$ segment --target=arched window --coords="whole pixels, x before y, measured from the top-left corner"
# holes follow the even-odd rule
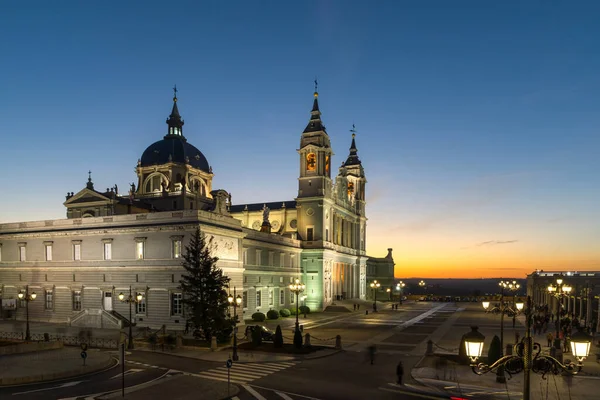
[[[148,193],[157,192],[161,192],[162,190],[162,183],[164,182],[166,186],[168,184],[167,180],[163,175],[159,173],[154,173],[156,174],[151,175],[146,179],[145,184],[145,192]]]
[[[189,187],[190,186],[191,191],[202,196],[206,196],[206,187],[204,182],[201,178],[194,177],[190,179]]]
[[[95,214],[93,210],[87,210],[83,213],[82,218],[90,218],[95,216]]]

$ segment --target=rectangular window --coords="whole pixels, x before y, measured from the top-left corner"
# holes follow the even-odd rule
[[[294,304],[295,297],[294,292],[293,294],[290,290],[290,294],[289,296],[290,300],[290,304]]]
[[[269,306],[273,306],[274,304],[274,296],[273,289],[269,289],[268,295],[269,297]]]
[[[45,309],[48,310],[52,310],[53,308],[53,291],[51,290],[46,290],[45,293]]]
[[[136,259],[140,260],[143,259],[144,259],[145,242],[141,241],[137,241],[136,244]]]
[[[258,281],[256,282],[261,283],[261,276],[258,276]]]
[[[290,266],[291,268],[295,268],[295,255],[290,255]]]
[[[0,242],[0,261],[2,261],[2,245]]]
[[[255,265],[261,265],[262,263],[261,257],[262,253],[262,250],[256,250],[256,261]]]
[[[289,277],[289,282],[292,283],[294,282],[294,280],[292,276]]]
[[[137,292],[136,295],[136,299],[138,295],[141,295],[142,296],[142,300],[138,302],[136,302],[136,314],[146,314],[146,297],[144,292]]]
[[[327,227],[325,231],[326,235],[324,236],[326,236],[325,240],[328,241],[329,241],[329,230]]]
[[[77,261],[81,260],[81,244],[73,244],[73,260]]]
[[[77,290],[72,292],[72,307],[73,311],[81,311],[81,291]]]
[[[244,249],[243,252],[243,264],[246,265],[247,265],[248,261],[248,249]]]
[[[274,266],[274,254],[271,250],[271,252],[269,252],[269,266]]]
[[[19,261],[23,262],[26,261],[26,246],[24,245],[19,245]]]
[[[104,260],[111,260],[112,258],[112,243],[104,243]]]
[[[244,291],[242,296],[243,302],[243,308],[247,308],[248,306],[248,298],[247,293],[248,292]]]
[[[279,283],[283,283],[284,278],[281,276],[279,280]]]
[[[261,294],[262,294],[260,289],[257,289],[256,296],[256,306],[257,308],[262,306],[262,298]]]
[[[306,240],[309,241],[313,241],[313,228],[307,228],[307,233]]]
[[[52,261],[52,254],[53,246],[50,244],[46,244],[45,247],[45,257],[46,261]]]
[[[183,311],[182,302],[182,293],[172,293],[171,296],[171,315],[178,316],[182,315],[182,309]]]
[[[182,240],[180,239],[174,239],[172,243],[173,245],[173,255],[172,253],[173,258],[178,259],[176,258],[181,258],[182,252]]]
[[[245,275],[243,279],[243,282],[246,283],[247,283],[247,281],[248,279],[246,278],[249,278]]]
[[[283,267],[284,267],[285,263],[285,253],[281,253],[280,256],[280,265],[278,266]]]
[[[284,289],[280,289],[280,305],[284,305],[285,303],[285,291]]]

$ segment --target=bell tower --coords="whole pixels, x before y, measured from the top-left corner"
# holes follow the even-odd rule
[[[300,147],[298,151],[299,155],[300,167],[298,198],[302,198],[324,196],[328,196],[331,192],[332,183],[331,178],[331,158],[333,154],[331,148],[330,139],[322,122],[318,101],[317,81],[315,79],[315,88],[313,106],[311,112],[311,117],[301,136]]]

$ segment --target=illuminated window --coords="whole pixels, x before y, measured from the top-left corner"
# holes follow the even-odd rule
[[[273,289],[269,289],[268,295],[269,297],[269,306],[275,305],[274,304],[274,298],[273,300],[274,295],[273,291],[274,291]]]
[[[172,258],[176,259],[181,258],[182,254],[182,236],[173,236],[171,237],[172,243]]]
[[[282,289],[280,289],[280,305],[284,305],[285,303],[285,291]]]
[[[330,168],[330,156],[328,155],[326,155],[325,162],[325,171],[328,176],[329,176]]]
[[[316,164],[317,160],[316,159],[316,155],[313,153],[308,153],[306,157],[306,169],[309,171],[315,171],[316,169]]]
[[[139,260],[141,260],[145,258],[145,242],[146,238],[135,238],[135,244],[136,242],[135,249],[135,258]]]

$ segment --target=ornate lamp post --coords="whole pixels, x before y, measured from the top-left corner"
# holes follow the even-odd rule
[[[299,279],[295,279],[295,283],[289,285],[289,287],[290,291],[296,295],[296,316],[295,331],[299,331],[298,309],[298,300],[299,294],[303,292],[305,290],[306,286],[305,284],[301,283]]]
[[[391,288],[387,288],[386,291],[388,294],[390,302],[392,299]]]
[[[484,301],[483,300],[482,305],[486,313],[490,311],[489,309],[490,303],[489,301]]]
[[[396,285],[396,290],[398,290],[399,294],[399,303],[402,304],[403,288],[404,290],[405,284],[403,281],[399,281]]]
[[[564,282],[562,278],[558,278],[555,285],[550,284],[547,289],[550,295],[554,296],[557,300],[557,313],[556,334],[556,338],[558,338],[561,327],[560,327],[562,307],[561,301],[562,297],[570,296],[569,295],[572,289],[572,287],[568,285]]]
[[[229,304],[233,307],[234,313],[234,318],[233,341],[233,354],[232,358],[234,362],[239,360],[237,349],[237,315],[236,311],[243,301],[241,296],[239,295],[236,296],[236,289],[234,286],[234,291],[233,295],[229,294],[228,299]]]
[[[422,280],[418,283],[421,288],[425,288],[426,286],[426,282]]]
[[[513,281],[509,283],[504,287],[507,288],[512,292],[513,292],[513,309],[512,311],[513,319],[512,323],[514,329],[515,328],[516,322],[516,293],[520,288],[520,284],[518,284],[514,279]]]
[[[530,296],[527,300],[527,308],[524,312],[526,316],[526,334],[519,344],[514,345],[514,354],[505,356],[501,358],[491,365],[477,363],[477,359],[481,356],[485,337],[477,331],[477,327],[472,327],[472,331],[465,335],[465,344],[467,356],[471,359],[471,368],[474,373],[480,375],[503,368],[509,375],[509,379],[513,375],[524,371],[524,377],[523,400],[530,400],[531,383],[530,376],[531,371],[541,374],[543,378],[550,372],[557,375],[563,372],[573,375],[581,371],[584,359],[588,356],[592,337],[580,331],[572,336],[571,347],[573,355],[577,358],[578,363],[563,364],[554,357],[541,355],[542,346],[538,343],[533,343],[531,332],[533,309]]]
[[[25,338],[26,342],[31,340],[29,320],[29,302],[35,300],[37,296],[35,292],[30,293],[29,295],[29,290],[27,285],[26,288],[25,293],[21,292],[18,293],[18,298],[26,302],[26,331]]]
[[[132,288],[130,285],[129,290],[129,295],[125,296],[122,292],[118,295],[119,300],[129,304],[129,332],[128,349],[133,351],[134,347],[132,329],[132,304],[140,303],[143,299],[143,294],[139,293],[134,297],[132,294]]]
[[[374,301],[373,308],[374,312],[377,312],[377,290],[380,288],[381,284],[376,280],[374,280],[374,281],[370,283],[370,287],[373,289],[374,295]]]

